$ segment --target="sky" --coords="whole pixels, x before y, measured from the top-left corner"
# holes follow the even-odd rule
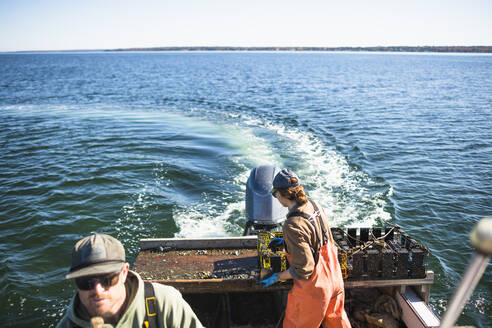
[[[253,46],[302,47],[375,46],[417,46],[492,45],[492,0],[262,0],[5,0],[0,0],[0,51],[114,49],[118,48],[184,46]]]

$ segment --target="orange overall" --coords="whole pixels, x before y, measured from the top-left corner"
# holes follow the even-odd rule
[[[322,325],[325,328],[330,327],[339,328],[350,328],[351,326],[347,315],[344,309],[344,292],[343,279],[339,263],[337,257],[337,248],[328,237],[327,243],[320,248],[318,260],[312,275],[307,279],[294,279],[294,284],[288,295],[288,299],[283,324],[283,328],[318,328]],[[290,262],[290,256],[288,253],[287,257]]]

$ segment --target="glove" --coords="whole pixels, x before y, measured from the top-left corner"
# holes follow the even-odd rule
[[[283,246],[283,238],[275,238],[271,240],[268,246],[268,248],[272,249],[273,248],[279,248]]]
[[[278,282],[279,281],[278,278],[277,273],[274,274],[268,278],[265,279],[259,282],[262,286],[263,287],[268,287]]]

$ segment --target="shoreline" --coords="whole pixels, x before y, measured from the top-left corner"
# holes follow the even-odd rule
[[[171,47],[141,47],[127,48],[105,49],[84,49],[62,50],[37,50],[9,51],[0,53],[41,53],[64,52],[156,52],[181,52],[215,52],[274,52],[378,52],[401,53],[487,53],[492,53],[492,46],[384,46],[362,47],[241,47],[219,46],[175,46]]]
[[[492,53],[492,46],[407,46],[395,46],[353,47],[229,47],[225,46],[221,47],[206,47],[194,46],[192,47],[162,47],[140,48],[124,48],[105,50],[106,51],[261,51],[278,52],[287,51],[294,52],[298,51],[321,52],[347,51],[352,52],[451,52],[474,53]]]

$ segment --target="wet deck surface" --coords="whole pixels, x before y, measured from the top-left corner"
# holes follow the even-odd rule
[[[162,283],[175,287],[183,293],[205,293],[255,291],[266,291],[258,284],[259,270],[257,253],[256,249],[207,249],[205,250],[175,250],[164,252],[141,251],[138,256],[133,266],[133,270],[140,274],[144,280]],[[293,282],[278,283],[268,289],[272,290],[287,290],[291,288]]]
[[[149,252],[151,251],[140,252],[134,264],[133,270],[139,273],[144,280],[175,280],[198,279],[256,279],[259,271],[256,249],[229,249],[213,250],[177,250],[165,252]]]

